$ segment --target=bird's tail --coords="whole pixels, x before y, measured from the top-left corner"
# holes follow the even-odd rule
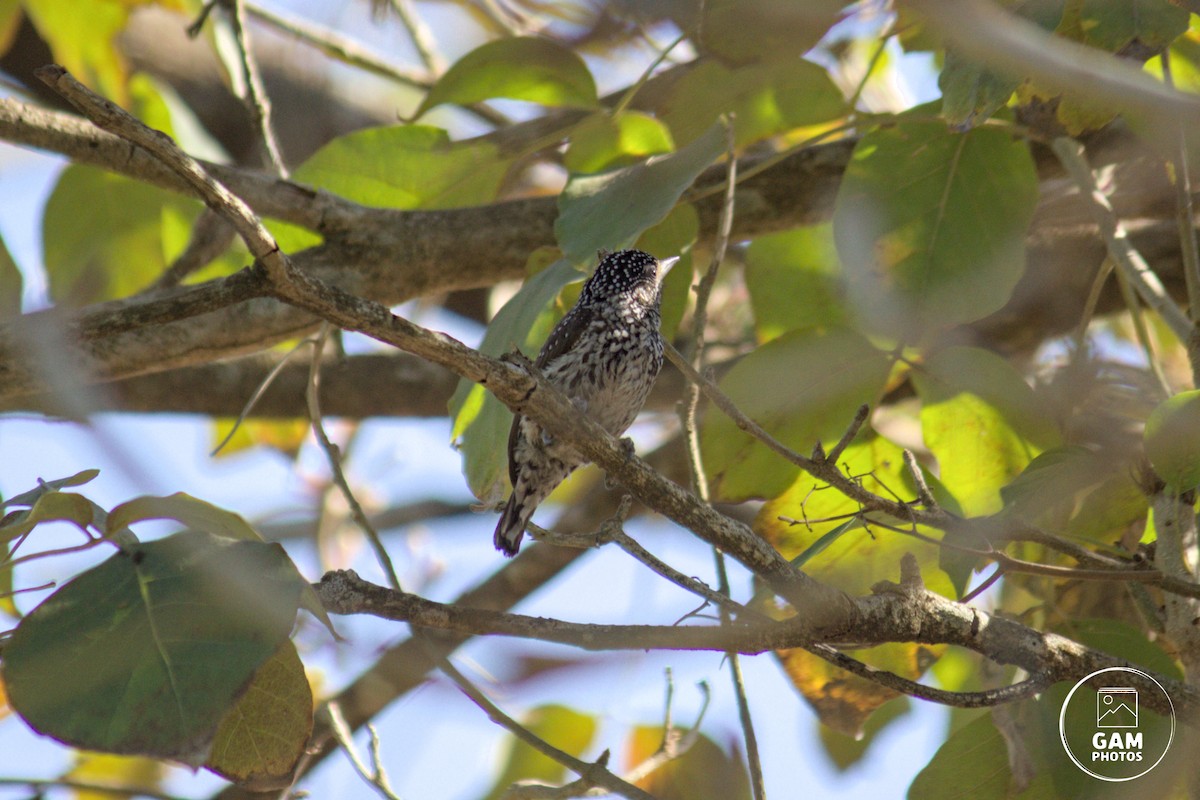
[[[527,512],[523,504],[519,504],[517,493],[515,490],[510,497],[502,512],[500,519],[495,530],[494,539],[495,548],[506,556],[512,557],[517,554],[526,526],[531,515],[531,510]]]

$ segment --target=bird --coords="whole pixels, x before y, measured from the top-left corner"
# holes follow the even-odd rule
[[[598,265],[583,287],[577,302],[552,330],[534,363],[548,382],[564,393],[586,415],[615,436],[621,436],[639,414],[662,366],[664,347],[660,331],[662,280],[679,259],[678,255],[661,261],[644,251],[630,249],[609,253],[600,251]],[[566,443],[557,442],[532,419],[518,414],[514,417],[507,445],[508,467],[512,490],[495,530],[494,547],[508,557],[516,555],[527,526],[537,506],[586,459]]]

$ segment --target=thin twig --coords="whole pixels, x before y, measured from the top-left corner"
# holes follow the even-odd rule
[[[1155,340],[1143,313],[1142,305],[1128,275],[1123,270],[1115,270],[1119,290],[1133,326],[1135,337],[1142,349],[1151,373],[1155,378],[1164,398],[1170,396],[1171,390],[1159,357],[1156,351]]]
[[[926,686],[885,671],[879,670],[846,655],[827,645],[815,645],[804,649],[842,669],[904,694],[948,706],[970,708],[993,706],[1027,698],[1040,692],[1054,682],[1042,677],[1036,677],[1001,688],[974,692],[953,692]]]
[[[1183,125],[1179,123],[1177,133],[1178,146],[1174,149],[1172,162],[1174,173],[1172,182],[1176,191],[1176,218],[1179,232],[1190,318],[1194,324],[1200,323],[1200,246],[1197,241],[1186,137]],[[1193,385],[1200,385],[1200,342],[1195,335],[1185,342],[1193,376]],[[1164,83],[1174,89],[1169,47],[1161,55]]]
[[[380,537],[353,493],[342,469],[341,456],[336,445],[331,442],[324,428],[319,399],[320,370],[324,345],[332,329],[328,323],[322,323],[321,330],[315,338],[313,355],[310,364],[309,379],[306,391],[306,399],[313,433],[329,464],[334,483],[338,486],[349,507],[353,519],[366,536],[391,587],[399,591],[401,587],[391,559]]]
[[[709,301],[719,268],[725,257],[733,222],[737,167],[735,132],[732,117],[723,117],[722,121],[725,129],[727,166],[725,189],[715,247],[707,269],[696,286],[696,300],[691,331],[686,347],[698,373],[704,370],[705,336]],[[754,800],[766,800],[760,755],[738,654],[730,651],[727,656],[745,742]],[[688,384],[681,412],[681,416],[693,486],[698,497],[704,502],[712,501],[700,449],[696,417],[701,391],[697,384]],[[715,547],[713,551],[718,581],[718,593],[727,598],[731,595],[724,555]],[[722,626],[731,623],[727,604],[718,605]]]
[[[702,703],[696,718],[691,727],[682,735],[674,728],[671,718],[670,696],[672,688],[668,671],[668,696],[664,727],[664,737],[657,751],[623,775],[626,780],[635,782],[652,773],[665,764],[684,755],[699,738],[701,725],[711,702],[711,692],[707,684],[701,681],[698,685],[703,695]]]
[[[232,439],[259,400],[282,371],[292,357],[303,348],[314,344],[314,339],[306,338],[295,344],[271,369],[258,385],[254,392],[244,405],[229,431],[210,453],[210,457],[215,457]]]
[[[445,658],[440,658],[438,668],[456,684],[467,697],[486,713],[491,720],[545,756],[573,771],[592,785],[601,787],[634,800],[655,800],[652,795],[610,772],[606,767],[608,756],[607,750],[596,763],[588,763],[555,747],[539,737],[507,715],[494,704]]]
[[[250,35],[245,18],[244,0],[227,0],[230,6],[233,31],[241,69],[244,92],[242,99],[247,108],[264,148],[264,165],[280,177],[286,179],[289,173],[282,156],[280,147],[274,131],[271,119],[271,105],[261,78],[257,63],[251,49]]]
[[[331,702],[325,706],[331,722],[330,727],[333,735],[349,758],[353,767],[363,780],[375,790],[385,800],[400,800],[390,786],[379,759],[379,750],[378,735],[370,726],[372,767],[367,767],[355,748],[350,730],[338,704]]]
[[[329,30],[321,28],[304,21],[280,15],[255,3],[246,1],[244,6],[248,14],[313,47],[328,56],[369,73],[411,87],[427,91],[433,84],[433,77],[426,73],[418,74],[386,62],[381,58],[369,52],[360,44]]]
[[[1191,342],[1195,326],[1167,294],[1158,277],[1150,268],[1142,256],[1131,244],[1126,230],[1117,217],[1106,195],[1101,191],[1085,158],[1083,145],[1067,136],[1053,140],[1052,149],[1089,204],[1102,237],[1119,270],[1126,275],[1144,301],[1160,315],[1182,342]]]
[[[437,48],[437,44],[430,29],[421,18],[410,0],[389,0],[392,8],[406,30],[422,62],[431,75],[438,76],[446,70],[446,61]]]
[[[836,465],[841,455],[858,434],[868,418],[870,413],[870,408],[868,404],[862,404],[856,411],[855,415],[851,422],[832,450],[829,451],[824,460],[831,464]]]

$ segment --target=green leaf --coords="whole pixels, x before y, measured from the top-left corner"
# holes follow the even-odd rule
[[[92,502],[79,494],[55,491],[50,491],[40,496],[29,511],[18,515],[8,524],[0,527],[0,543],[9,542],[23,536],[40,523],[50,521],[70,521],[83,531],[93,522],[94,516]]]
[[[241,516],[181,492],[166,496],[143,496],[126,502],[112,509],[107,520],[106,532],[110,534],[135,523],[150,519],[169,519],[177,521],[188,527],[215,535],[233,539],[262,542],[262,538]]]
[[[127,67],[116,46],[119,35],[126,26],[132,3],[103,0],[73,0],[69,4],[56,0],[24,0],[23,6],[37,32],[51,47],[54,62],[65,67],[79,80],[115,102],[126,106],[129,98],[126,89]]]
[[[976,348],[954,347],[939,352],[913,373],[914,384],[923,403],[920,415],[925,443],[938,459],[940,479],[968,517],[993,513],[1003,506],[1000,490],[1019,475],[1042,450],[1059,445],[1061,436],[1053,423],[1045,418],[1039,399],[1010,364],[991,352]]]
[[[71,165],[64,170],[46,205],[43,223],[43,242],[50,293],[58,304],[76,306],[130,295],[149,286],[177,253],[165,250],[164,227],[168,219],[179,216],[194,219],[201,205],[180,195],[89,166]]]
[[[1168,0],[1082,0],[1081,27],[1087,44],[1109,52],[1119,52],[1135,41],[1148,50],[1155,51],[1163,49],[1188,30],[1189,12]]]
[[[714,54],[724,61],[742,63],[782,57],[795,57],[811,49],[838,19],[844,2],[840,0],[728,0],[708,0],[700,5],[703,15],[698,25],[683,26],[685,30],[694,29],[699,31],[699,44],[702,52]]]
[[[1148,508],[1147,499],[1134,482],[1132,466],[1127,462],[1098,454],[1078,445],[1048,450],[1035,458],[1022,473],[1001,490],[1006,512],[1014,514],[1029,524],[1094,541],[1112,541],[1137,520],[1145,518]]]
[[[459,440],[464,462],[464,473],[471,491],[484,503],[497,502],[503,492],[507,459],[507,438],[512,419],[511,412],[480,385],[462,379],[448,405],[453,422],[452,438]],[[495,316],[486,332],[479,349],[487,355],[498,356],[516,347],[528,353],[536,352],[540,343],[529,342],[535,325],[564,286],[583,277],[576,268],[565,260],[559,259],[529,279]],[[543,338],[548,332],[548,328],[540,331]]]
[[[5,649],[3,676],[11,705],[33,729],[73,746],[109,752],[171,758],[198,765],[205,759],[217,724],[260,666],[279,648],[292,630],[303,582],[280,545],[224,539],[200,532],[187,532],[126,549],[67,583],[21,621]]]
[[[17,316],[21,313],[23,285],[23,276],[5,245],[2,237],[0,237],[0,319],[12,316]]]
[[[625,112],[614,118],[607,113],[595,113],[573,129],[569,145],[563,159],[564,166],[572,173],[593,173],[628,165],[649,156],[672,151],[674,147],[670,132],[661,121],[639,112]]]
[[[500,158],[495,147],[486,143],[453,143],[444,129],[411,125],[378,127],[353,132],[331,141],[301,165],[292,175],[295,180],[328,190],[357,203],[384,208],[447,208],[486,204],[494,200],[509,164]]]
[[[937,83],[943,94],[942,114],[951,125],[969,127],[985,121],[1006,104],[1021,82],[1021,78],[997,73],[977,62],[970,61],[954,50],[947,50],[945,62]]]
[[[723,115],[733,114],[736,146],[742,147],[757,141],[801,127],[829,122],[845,115],[848,110],[845,99],[824,68],[792,56],[784,60],[731,69],[714,60],[703,61],[694,66],[673,85],[663,107],[662,116],[679,143],[692,142]]]
[[[427,94],[414,116],[419,117],[431,108],[446,103],[464,105],[494,98],[505,98],[528,101],[544,105],[588,107],[595,106],[597,98],[594,80],[582,59],[572,51],[548,39],[529,37],[511,37],[487,43],[465,55],[452,65]]]
[[[1158,405],[1147,419],[1144,431],[1144,446],[1147,457],[1157,474],[1173,491],[1184,492],[1200,485],[1200,390],[1190,390],[1177,394]]]
[[[793,450],[808,454],[819,440],[828,444],[839,440],[862,403],[874,404],[884,388],[891,366],[889,359],[855,331],[833,327],[827,330],[801,330],[789,332],[759,347],[740,360],[720,382],[721,387],[744,413]],[[702,453],[714,494],[732,503],[754,497],[774,497],[790,485],[800,469],[742,431],[724,415],[714,410],[706,415],[701,434]]]
[[[751,244],[746,255],[745,279],[754,312],[756,332],[760,342],[769,341],[790,330],[844,325],[846,315],[836,250],[831,225],[826,224],[757,237]]]
[[[578,757],[592,744],[598,726],[594,717],[560,705],[549,704],[532,709],[523,721],[524,728],[563,751]],[[499,800],[512,784],[520,780],[535,780],[542,783],[560,784],[567,775],[566,767],[538,751],[531,746],[513,737],[505,765],[492,789],[486,796],[486,800]]]
[[[556,237],[567,261],[576,264],[589,263],[599,249],[618,250],[629,246],[645,231],[665,218],[698,175],[725,151],[725,136],[721,126],[715,125],[692,143],[677,152],[652,157],[636,165],[596,175],[573,175],[559,197],[559,216],[554,224]]]
[[[1011,775],[1006,746],[1002,736],[993,723],[990,715],[984,715],[953,732],[922,771],[917,775],[909,789],[907,797],[916,800],[1002,800],[1007,799]]]
[[[805,474],[799,474],[794,482],[783,492],[763,505],[753,523],[754,530],[769,542],[786,558],[804,557],[803,569],[808,574],[854,595],[868,593],[873,585],[884,580],[894,580],[900,559],[908,551],[917,556],[927,588],[949,595],[952,589],[946,575],[936,566],[939,548],[890,531],[874,530],[848,518],[860,510],[856,502]],[[895,444],[872,432],[866,432],[848,446],[837,461],[845,473],[861,477],[862,487],[869,491],[887,496],[895,493],[905,500],[915,496],[915,487],[904,465],[902,450]]]
[[[229,539],[263,542],[262,536],[239,515],[181,492],[167,496],[143,496],[126,502],[114,508],[107,517],[106,532],[110,536],[132,524],[151,519],[172,519],[190,528]],[[300,604],[321,622],[334,637],[338,635],[327,612],[311,586],[304,582]]]
[[[87,469],[68,477],[47,481],[41,481],[38,487],[10,498],[0,504],[0,508],[15,505],[31,506],[42,496],[48,492],[60,490],[64,488],[83,485],[95,479],[101,472],[97,469]]]
[[[1028,146],[1004,130],[988,127],[957,134],[940,122],[915,119],[916,114],[929,114],[928,106],[902,116],[896,125],[867,132],[857,144],[836,198],[833,223],[838,251],[844,264],[851,305],[869,330],[906,341],[917,340],[923,333],[982,318],[1004,306],[1025,267],[1025,236],[1038,198],[1038,180]]]
[[[273,656],[258,669],[249,686],[221,721],[215,735],[211,754],[204,765],[219,775],[238,784],[287,785],[297,763],[305,751],[313,726],[313,696],[301,660],[294,644],[286,639]]]

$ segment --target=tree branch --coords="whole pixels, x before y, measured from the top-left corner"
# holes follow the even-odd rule
[[[854,600],[856,611],[853,627],[829,626],[795,617],[785,621],[699,626],[608,625],[576,623],[442,604],[370,584],[348,570],[326,574],[315,588],[332,614],[363,613],[431,628],[475,635],[504,635],[564,644],[587,650],[676,650],[735,651],[747,655],[850,639],[867,647],[890,642],[957,645],[971,649],[999,663],[1017,665],[1036,677],[1031,682],[1008,688],[1012,700],[1051,682],[1072,681],[1106,666],[1130,666],[1127,662],[1056,634],[1040,632],[1017,622],[948,600],[924,588],[919,581],[877,585],[874,594]],[[1155,673],[1185,719],[1200,708],[1200,690]]]

